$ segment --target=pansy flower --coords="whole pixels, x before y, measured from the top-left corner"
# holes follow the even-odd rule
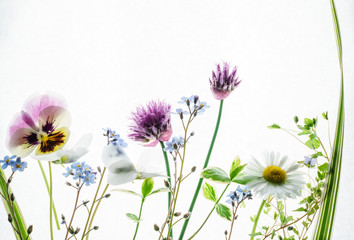
[[[68,112],[65,108],[65,103],[61,98],[51,95],[45,94],[43,95],[37,95],[33,96],[27,100],[21,112],[16,114],[10,125],[8,142],[9,150],[14,154],[21,157],[25,157],[32,153],[35,149],[35,155],[43,155],[52,153],[62,148],[68,140],[69,135],[69,131],[68,127],[70,123],[70,116]]]

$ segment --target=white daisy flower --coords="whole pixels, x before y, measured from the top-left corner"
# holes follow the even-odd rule
[[[272,152],[270,153],[264,152],[265,166],[256,159],[254,158],[249,162],[245,170],[245,178],[250,181],[245,185],[254,193],[264,199],[265,199],[270,195],[275,197],[278,199],[296,198],[297,196],[301,196],[301,190],[305,183],[303,173],[298,171],[301,165],[293,161],[289,161],[287,155],[280,158],[280,154]]]

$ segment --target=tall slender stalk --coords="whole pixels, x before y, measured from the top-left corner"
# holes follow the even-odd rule
[[[53,231],[53,182],[51,162],[50,161],[48,162],[49,166],[49,174],[50,178],[49,187],[50,206],[49,210],[50,212],[50,228],[51,240],[55,239],[54,238]]]
[[[94,198],[91,204],[91,208],[90,208],[89,212],[85,226],[84,231],[83,231],[81,240],[83,240],[84,239],[86,234],[85,233],[91,229],[88,229],[88,225],[90,220],[93,209],[95,205],[96,200],[98,195],[98,193],[100,189],[102,182],[106,169],[106,167],[105,166],[102,172],[100,180],[98,185],[97,188]]]
[[[341,168],[343,147],[344,133],[344,123],[345,119],[344,106],[344,84],[343,73],[342,50],[342,46],[340,30],[337,14],[334,2],[334,0],[330,0],[331,8],[336,39],[339,63],[341,76],[341,80],[340,95],[336,129],[329,171],[328,171],[326,188],[324,192],[324,198],[316,228],[315,234],[313,239],[318,240],[327,239],[331,239],[333,225],[336,207],[336,202],[337,198],[340,179]]]
[[[140,209],[139,214],[138,220],[136,228],[133,239],[134,240],[136,239],[137,233],[138,231],[141,218],[142,210],[145,199],[146,198],[142,197]]]
[[[219,112],[213,136],[208,152],[203,168],[206,168],[208,165],[209,161],[213,148],[215,142],[219,127],[222,113],[223,104],[223,100],[220,100]],[[195,203],[199,194],[202,185],[203,179],[204,178],[200,178],[191,203],[189,208],[189,212],[192,213],[194,208]],[[183,225],[179,238],[179,240],[182,240],[183,238],[190,219],[192,215],[187,219],[186,219]]]
[[[161,140],[160,143],[162,150],[165,162],[166,170],[166,172],[170,186],[172,186],[171,183],[171,176],[169,163],[167,154],[165,150],[165,146],[163,142]],[[170,207],[171,199],[171,193],[172,192],[168,191],[168,202],[167,209],[171,208]],[[172,211],[170,214],[169,218],[171,218]],[[169,225],[170,227],[172,223],[170,221]],[[173,235],[171,229],[171,236]]]
[[[45,181],[46,189],[47,187],[48,194],[49,196],[50,191],[49,184],[43,167],[42,163],[38,160],[36,161],[38,162],[44,181]],[[56,210],[54,202],[54,199],[53,201],[53,209],[54,217],[56,224],[58,230],[60,230],[60,226]]]
[[[254,221],[254,224],[252,229],[252,233],[253,235],[256,231],[259,219],[262,212],[264,206],[266,202],[266,200],[262,200],[262,202],[257,213],[256,217]],[[254,236],[251,236],[250,240],[253,240],[254,238]]]

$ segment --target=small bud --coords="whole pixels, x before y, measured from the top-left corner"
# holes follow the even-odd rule
[[[170,224],[171,220],[172,219],[167,219],[166,223],[169,224]]]
[[[178,149],[178,145],[175,143],[174,142],[173,147],[176,151]]]
[[[69,229],[69,233],[72,234],[76,233],[75,232],[73,227],[71,226]]]
[[[181,112],[179,113],[180,119],[183,119],[183,112]]]
[[[237,220],[238,216],[237,214],[235,217],[235,220]]]
[[[191,213],[189,212],[185,214],[184,213],[183,218],[187,219],[188,218],[189,218]]]
[[[181,212],[175,212],[174,215],[176,217],[180,216],[181,214]]]
[[[169,182],[166,180],[164,180],[164,184],[166,188],[169,188],[170,186]]]
[[[197,103],[199,99],[199,96],[197,95],[195,95],[194,98],[194,104],[198,104]]]
[[[80,186],[79,182],[76,182],[76,186],[79,187]]]
[[[112,195],[108,193],[109,194],[104,195],[105,198],[108,198]]]
[[[69,182],[66,182],[66,185],[71,186],[73,185]]]
[[[158,225],[156,224],[154,224],[154,229],[155,231],[159,231],[160,229]]]
[[[228,233],[227,229],[226,231],[225,229],[224,234],[227,235]]]
[[[27,230],[27,234],[29,234],[30,235],[33,231],[33,225],[30,225]]]
[[[93,228],[94,230],[98,230],[99,228],[99,226],[94,226]]]
[[[188,98],[186,101],[187,106],[190,106],[190,100]]]
[[[80,228],[76,228],[75,232],[74,233],[75,235],[79,233],[80,232]]]
[[[322,117],[326,120],[328,120],[328,111],[322,113]]]
[[[98,165],[97,169],[100,174],[101,174],[101,167],[99,166]]]
[[[195,132],[193,130],[190,134],[190,136],[194,136],[195,134]]]
[[[11,201],[13,202],[15,199],[15,197],[13,193],[11,193],[10,198]]]
[[[231,202],[232,207],[235,207],[235,201],[233,199]]]
[[[13,220],[11,214],[8,214],[8,220],[11,224]]]
[[[191,168],[191,172],[195,172],[196,170],[196,166],[194,166]]]
[[[63,220],[65,220],[65,217],[62,213],[61,218]]]
[[[297,116],[294,117],[294,122],[297,124],[299,120]]]
[[[289,231],[293,230],[293,228],[294,227],[290,226],[288,228]]]
[[[8,184],[10,184],[12,180],[12,178],[10,178],[7,180]]]
[[[84,202],[83,200],[83,205],[86,206],[89,202],[89,200],[85,200]]]

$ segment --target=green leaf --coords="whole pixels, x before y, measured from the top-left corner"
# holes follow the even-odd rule
[[[299,120],[300,119],[296,116],[295,115],[294,120],[295,124],[297,124]]]
[[[164,188],[159,188],[155,190],[150,193],[150,196],[157,193],[164,192],[169,192],[170,191],[169,188],[163,187]]]
[[[328,111],[322,113],[322,117],[326,120],[328,120]]]
[[[225,183],[230,183],[231,181],[226,172],[220,168],[216,167],[211,167],[204,169],[201,174],[201,177],[207,179],[218,182]]]
[[[130,213],[126,213],[127,218],[134,221],[135,222],[139,222],[140,221],[138,217],[134,214]]]
[[[269,126],[266,128],[273,129],[280,129],[281,127],[277,124],[273,124]]]
[[[234,179],[233,177],[232,182],[243,185],[248,184],[246,183],[250,182],[250,180],[243,178],[246,176],[242,173],[238,174]]]
[[[154,186],[154,182],[153,178],[146,178],[143,182],[141,189],[141,191],[143,198],[147,197],[152,191],[152,190]]]
[[[248,235],[252,237],[258,236],[263,234],[260,232],[255,232],[257,233],[252,233]]]
[[[312,133],[314,134],[309,135],[310,140],[313,140],[317,138],[317,137],[316,133]]]
[[[305,125],[309,126],[310,127],[314,125],[312,124],[314,124],[312,119],[306,118],[304,120]]]
[[[239,157],[237,156],[233,161],[231,165],[230,172],[230,179],[232,179],[236,176],[235,175],[234,173],[236,169],[240,166],[241,162]]]
[[[299,212],[304,211],[302,212],[306,212],[308,211],[304,208],[303,207],[299,208],[295,210],[292,211],[298,211]]]
[[[310,130],[304,129],[306,130],[301,131],[303,132],[298,133],[299,136],[303,135],[307,135],[312,134],[312,131]]]
[[[205,197],[205,198],[210,200],[214,202],[217,202],[217,197],[214,189],[213,186],[212,186],[205,182],[203,186],[203,194]]]
[[[116,191],[125,193],[130,194],[136,196],[142,197],[142,195],[140,195],[140,194],[130,190],[122,189],[112,189],[112,191]]]
[[[329,164],[328,166],[328,163],[325,163],[321,165],[317,168],[322,172],[327,172]]]
[[[230,209],[226,206],[222,204],[217,204],[216,207],[216,211],[218,214],[218,215],[227,220],[231,221],[231,213]]]
[[[320,144],[318,140],[316,139],[312,140],[309,140],[305,143],[309,148],[314,149],[318,149],[320,146]]]

